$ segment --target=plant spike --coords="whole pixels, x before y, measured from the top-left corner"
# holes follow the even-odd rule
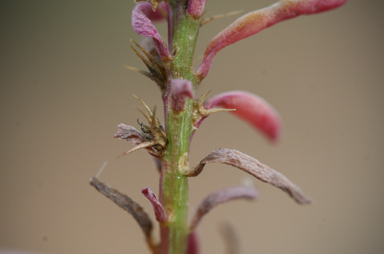
[[[279,114],[271,105],[259,96],[239,90],[221,93],[206,100],[209,92],[196,99],[196,93],[201,83],[210,71],[215,55],[224,48],[250,36],[254,35],[266,28],[282,21],[304,14],[312,14],[333,9],[343,5],[348,0],[280,0],[275,4],[260,10],[249,12],[236,20],[212,39],[207,46],[201,63],[196,72],[192,68],[197,38],[200,27],[215,19],[230,16],[239,12],[231,12],[204,19],[206,0],[135,0],[136,5],[132,11],[131,21],[134,32],[146,38],[140,44],[133,40],[130,46],[135,53],[144,63],[148,71],[141,70],[128,66],[124,68],[140,73],[154,81],[159,86],[164,104],[165,121],[163,126],[156,117],[156,108],[152,109],[142,100],[134,94],[145,110],[138,109],[148,121],[148,126],[137,120],[140,129],[124,124],[120,124],[114,137],[130,142],[134,147],[116,157],[125,155],[144,148],[154,159],[157,170],[160,174],[159,194],[155,195],[148,187],[142,190],[142,194],[150,201],[160,228],[160,243],[154,243],[152,236],[152,223],[148,216],[139,205],[127,196],[99,181],[97,177],[91,178],[91,185],[133,216],[140,225],[152,254],[199,254],[200,250],[196,227],[204,216],[216,205],[239,198],[254,199],[259,195],[252,187],[238,187],[228,188],[211,194],[201,203],[191,221],[188,220],[188,178],[199,175],[207,163],[217,162],[229,165],[248,173],[258,179],[279,188],[288,194],[299,204],[311,203],[311,199],[305,196],[299,187],[291,182],[285,176],[248,155],[232,149],[220,148],[202,159],[195,168],[189,168],[190,143],[195,132],[200,126],[203,120],[213,113],[228,111],[258,130],[270,140],[275,141],[281,136],[282,126]],[[227,254],[239,254],[238,242],[231,228],[227,227],[222,230],[228,245]],[[153,22],[167,21],[168,37],[165,41]]]

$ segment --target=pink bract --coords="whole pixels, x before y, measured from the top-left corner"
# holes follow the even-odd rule
[[[214,37],[208,45],[205,52],[203,61],[198,70],[198,74],[203,78],[206,77],[211,67],[214,56],[222,49],[236,42],[251,36],[281,21],[296,17],[305,14],[313,14],[329,10],[343,5],[348,0],[282,0],[277,3],[269,7],[251,12],[241,17],[234,22]]]
[[[132,12],[132,16],[131,20],[134,31],[138,34],[145,37],[149,37],[153,38],[156,48],[159,54],[162,59],[170,59],[171,57],[170,53],[167,47],[163,41],[159,33],[156,28],[153,24],[151,20],[160,20],[164,19],[159,9],[155,12],[153,12],[152,7],[150,3],[143,2],[136,5]]]
[[[250,124],[257,129],[258,129],[269,138],[274,141],[279,139],[281,132],[281,121],[279,116],[275,109],[268,103],[260,97],[251,93],[242,91],[229,91],[231,92],[222,93],[215,96],[208,100],[203,106],[208,109],[218,106],[223,108],[232,109],[236,109],[236,111],[231,111],[231,113],[244,120]]]
[[[170,96],[169,98],[170,102],[170,106],[172,110],[179,111],[184,110],[187,99],[188,98],[194,99],[193,85],[191,81],[182,79],[174,79],[173,81],[172,79],[172,84]]]

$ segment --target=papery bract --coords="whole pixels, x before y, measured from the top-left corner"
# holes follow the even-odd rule
[[[203,61],[198,70],[198,74],[203,78],[208,74],[214,57],[220,50],[238,41],[253,35],[281,21],[299,16],[305,14],[313,14],[329,10],[340,6],[348,0],[282,0],[277,3],[269,7],[252,12],[249,13],[241,17],[234,22],[214,37],[208,45],[205,52]]]
[[[281,131],[281,121],[279,116],[275,109],[268,103],[260,97],[251,93],[246,92],[242,91],[229,91],[231,92],[222,93],[215,96],[208,100],[204,105],[205,108],[209,109],[217,106],[229,109],[236,109],[236,111],[229,112],[244,120],[250,124],[254,127],[258,129],[269,138],[272,140],[276,140],[280,137]]]
[[[155,43],[156,48],[161,58],[165,60],[171,58],[170,52],[165,44],[156,28],[153,24],[151,20],[160,20],[164,19],[159,9],[153,13],[152,7],[150,3],[143,2],[136,5],[132,12],[132,16],[131,20],[132,22],[132,26],[136,33],[142,36],[148,37],[152,37]]]

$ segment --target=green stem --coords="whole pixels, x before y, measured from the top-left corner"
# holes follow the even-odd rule
[[[163,254],[184,254],[186,250],[186,245],[188,234],[189,234],[187,217],[188,213],[188,180],[184,173],[189,169],[188,158],[190,139],[192,133],[193,105],[193,101],[188,99],[186,105],[185,110],[181,112],[175,112],[166,104],[166,126],[168,142],[167,152],[163,159],[162,175],[160,180],[161,200],[169,216],[169,221],[161,225],[162,251]],[[191,70],[194,52],[199,25],[199,21],[194,19],[185,13],[182,15],[172,19],[178,23],[174,24],[172,46],[175,54],[168,68],[173,79],[186,79],[191,81],[196,88],[196,80]],[[179,6],[171,6],[178,12]]]

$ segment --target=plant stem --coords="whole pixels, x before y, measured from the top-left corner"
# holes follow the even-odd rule
[[[193,101],[188,98],[184,111],[178,112],[173,111],[167,104],[166,99],[166,126],[168,143],[167,152],[163,159],[162,166],[162,173],[160,181],[161,201],[169,216],[169,221],[161,225],[162,254],[184,254],[186,250],[186,245],[188,234],[189,234],[187,217],[188,213],[188,180],[184,173],[189,169],[188,158],[190,139],[192,132],[193,106]],[[192,81],[196,89],[197,85],[196,79],[191,70],[194,52],[199,25],[199,21],[194,19],[186,14],[185,9],[180,16],[180,6],[171,5],[174,14],[178,14],[174,19],[173,29],[172,48],[175,53],[173,59],[168,66],[172,79],[186,79]]]

